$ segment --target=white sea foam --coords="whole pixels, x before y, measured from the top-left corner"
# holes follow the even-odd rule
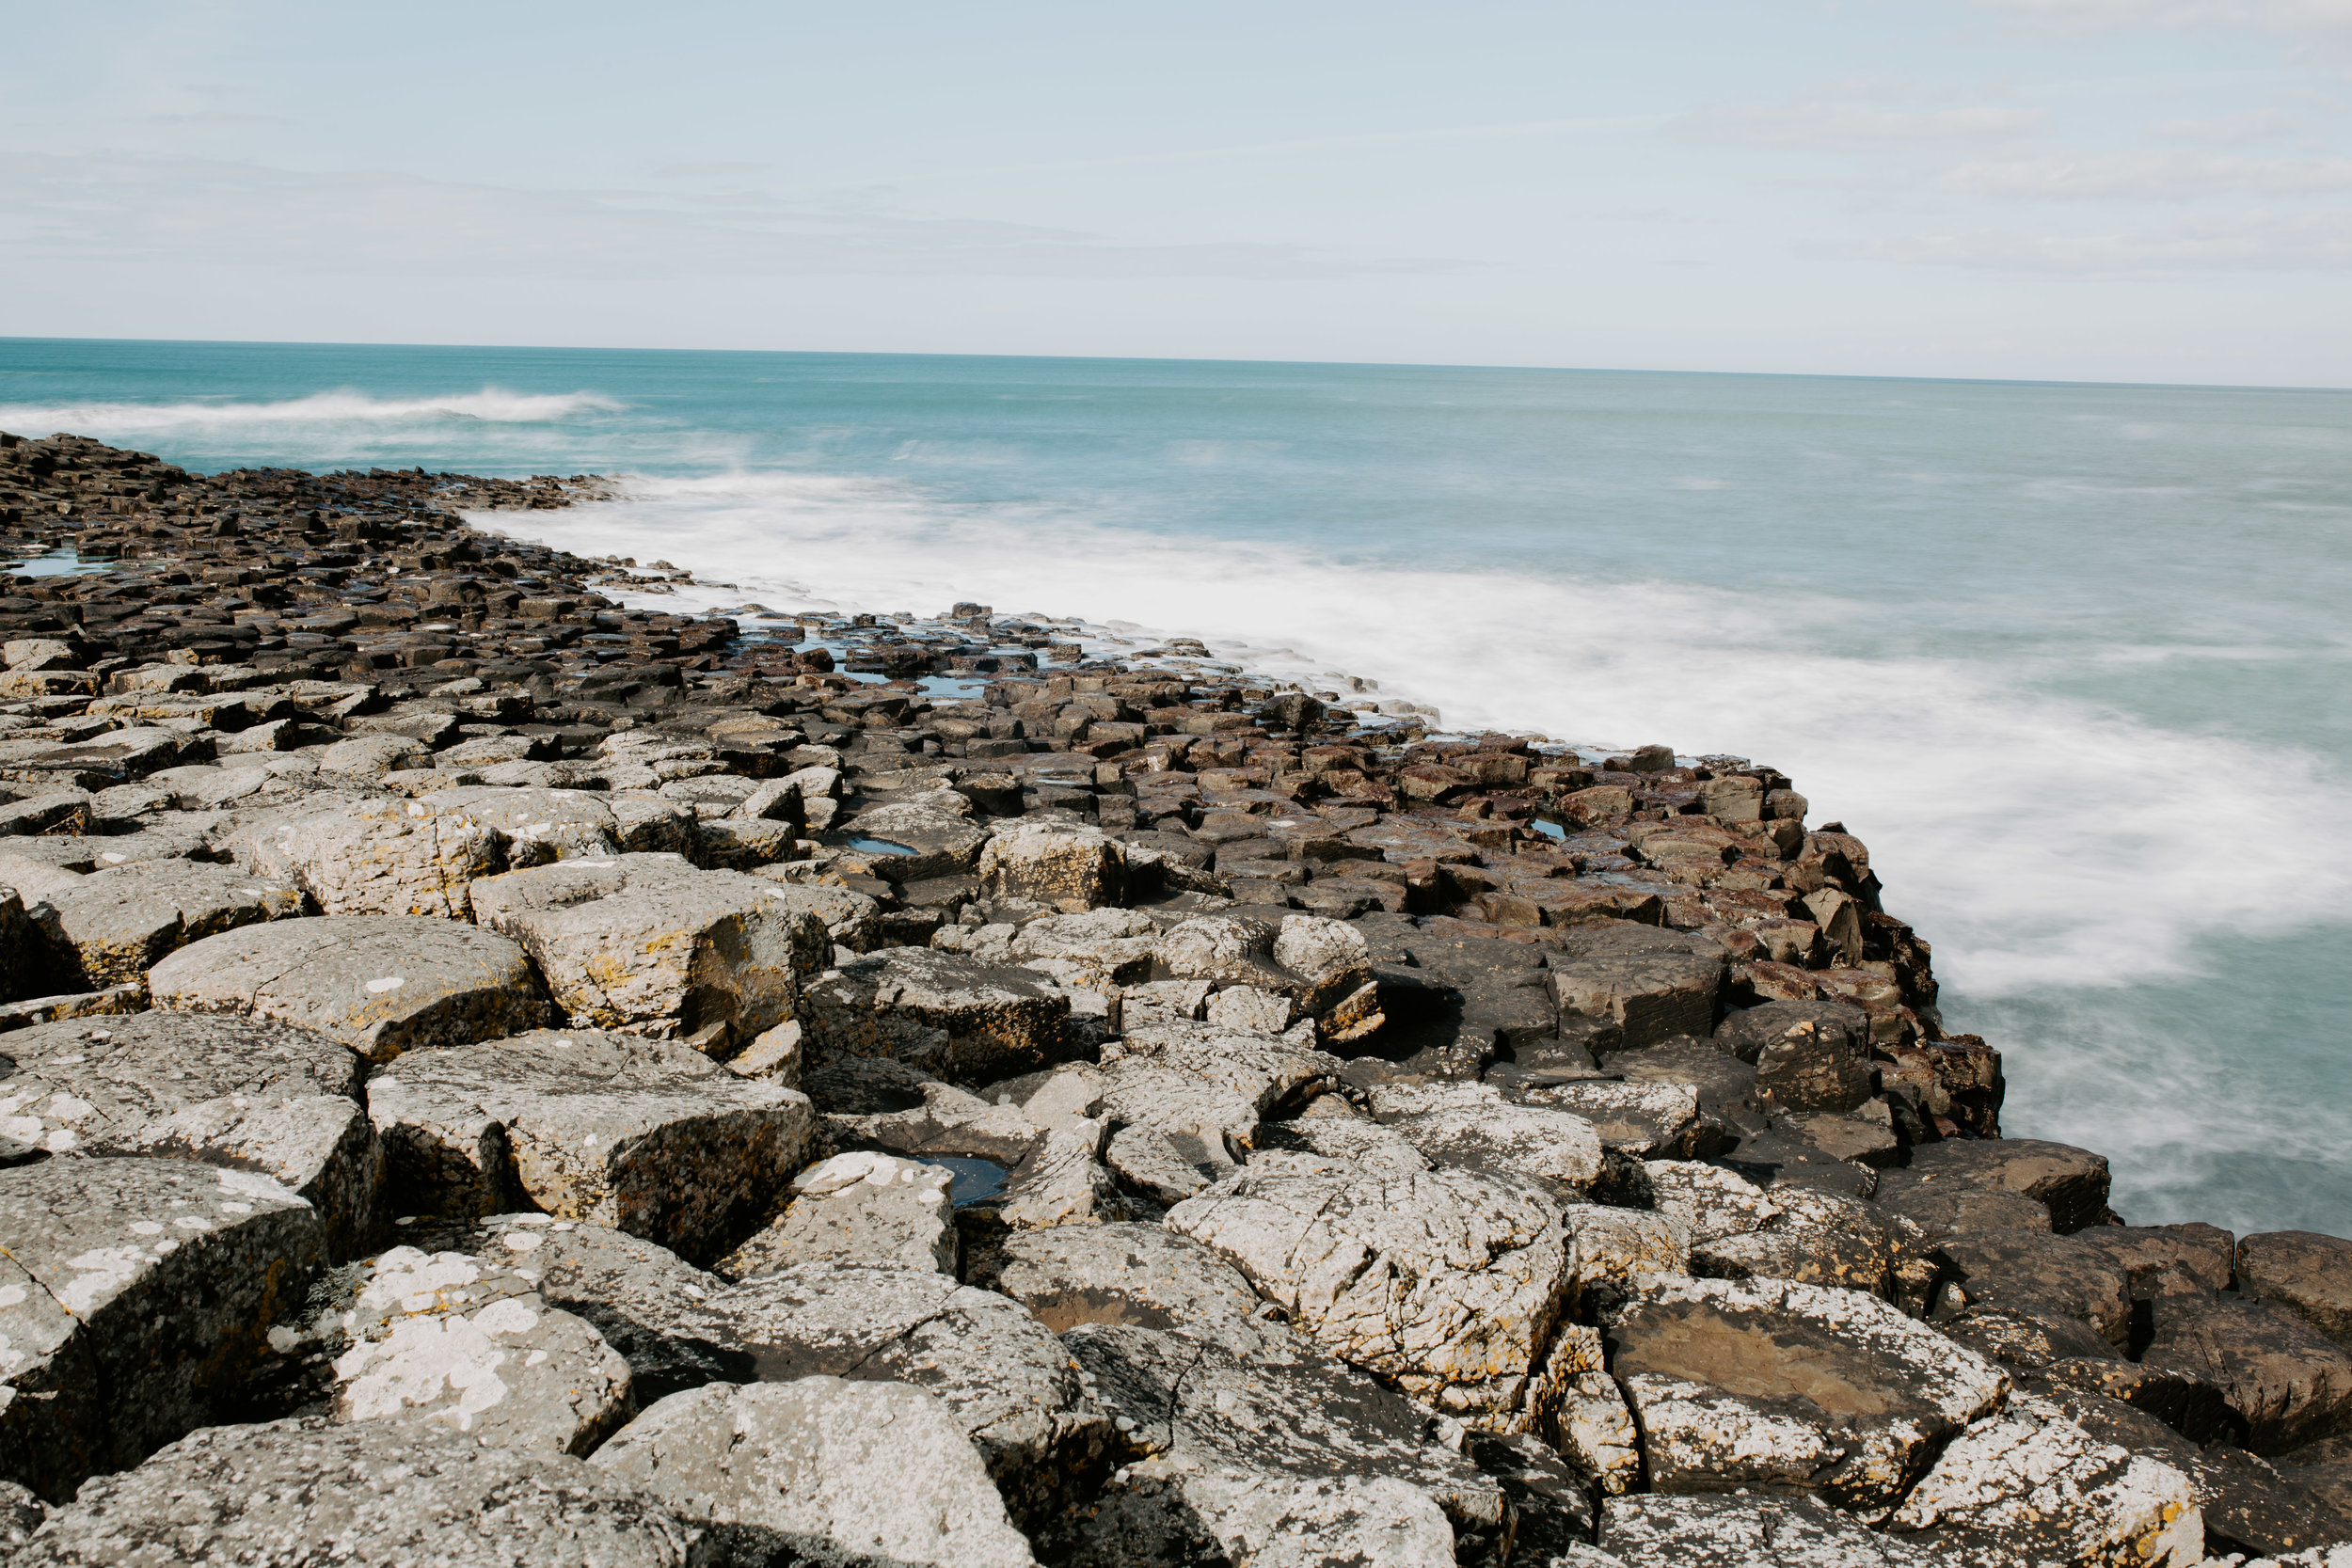
[[[586,553],[660,556],[784,609],[821,599],[880,610],[936,612],[959,597],[1201,636],[1304,676],[1335,668],[1379,681],[1381,696],[1435,704],[1448,725],[1539,730],[1564,739],[1622,746],[1661,739],[1686,750],[1743,753],[1788,771],[1822,817],[1841,818],[1868,843],[1890,885],[1889,905],[1935,942],[1938,970],[1956,990],[1982,997],[2122,985],[2192,969],[2201,932],[2277,929],[2352,914],[2352,793],[2312,755],[2266,754],[2260,787],[2249,787],[2240,744],[2169,730],[2034,688],[2034,666],[1886,654],[1900,636],[1871,607],[1832,596],[1753,595],[1679,584],[1596,582],[1549,573],[1424,571],[1334,563],[1302,548],[1166,536],[1029,511],[941,506],[912,488],[834,475],[760,474],[637,483],[637,499],[532,521],[551,541]]]
[[[180,436],[250,428],[413,425],[468,421],[501,424],[546,424],[586,413],[618,411],[624,404],[595,393],[523,394],[485,387],[477,391],[429,397],[380,398],[346,388],[273,402],[86,403],[0,404],[0,429],[37,436],[63,430],[110,440],[164,434]]]

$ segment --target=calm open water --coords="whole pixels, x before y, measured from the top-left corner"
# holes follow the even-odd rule
[[[770,605],[939,611],[958,598],[1233,641],[1278,668],[1350,671],[1460,725],[1540,730],[1561,739],[1740,753],[1772,763],[1869,844],[1891,907],[1934,942],[1949,1027],[1982,1032],[2008,1053],[2010,1130],[2109,1152],[2126,1217],[2352,1232],[2352,392],[1200,362],[0,340],[0,430],[83,432],[205,469],[261,464],[633,474],[636,499],[530,520],[528,531],[579,550],[668,559]]]

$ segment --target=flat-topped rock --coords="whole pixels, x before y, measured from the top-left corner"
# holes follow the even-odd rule
[[[548,1304],[587,1320],[629,1364],[634,1390],[641,1405],[709,1382],[749,1382],[755,1374],[755,1357],[735,1341],[733,1320],[712,1305],[728,1282],[686,1262],[657,1243],[611,1229],[532,1212],[492,1216],[470,1227],[433,1227],[416,1242],[424,1252],[467,1252],[519,1277]]]
[[[0,1171],[0,1374],[11,1396],[0,1409],[0,1474],[59,1504],[91,1474],[129,1467],[163,1444],[231,1415],[245,1396],[244,1380],[269,1354],[269,1329],[298,1305],[325,1253],[322,1227],[310,1206],[265,1176],[174,1160],[58,1159]]]
[[[1339,1358],[1383,1376],[1440,1410],[1505,1431],[1519,1426],[1528,1380],[1550,1341],[1564,1305],[1566,1254],[1556,1209],[1530,1186],[1458,1170],[1410,1171],[1284,1152],[1263,1152],[1242,1171],[1170,1210],[1164,1223],[1227,1259],[1302,1332]]]
[[[1892,1506],[1930,1468],[1943,1442],[2000,1407],[2010,1382],[1997,1369],[1883,1302],[1858,1292],[1768,1279],[1736,1281],[1638,1276],[1625,1301],[1603,1314],[1602,1328],[1611,1347],[1610,1368],[1640,1424],[1651,1487],[1665,1493],[1711,1492],[1736,1487],[1815,1492],[1843,1508],[1867,1509]]]
[[[1093,1504],[1058,1521],[1049,1536],[1057,1558],[1086,1564],[1224,1560],[1405,1565],[1450,1561],[1503,1534],[1505,1506],[1501,1486],[1470,1463],[1427,1438],[1424,1418],[1406,1400],[1362,1373],[1319,1354],[1295,1354],[1275,1362],[1239,1356],[1224,1346],[1138,1326],[1091,1323],[1070,1330],[1064,1340],[1117,1427],[1120,1466]]]
[[[813,1261],[913,1267],[954,1275],[958,1251],[957,1232],[949,1192],[953,1174],[944,1167],[874,1151],[852,1151],[816,1164],[790,1180],[787,1206],[774,1221],[716,1262],[716,1273],[734,1280]]]
[[[1037,1070],[1072,1057],[1076,1049],[1070,1026],[1070,998],[1033,973],[989,964],[959,954],[914,948],[889,948],[855,958],[812,981],[808,989],[805,1024],[810,1056],[877,1055],[914,1061],[952,1080],[977,1085]]]
[[[148,978],[156,1007],[269,1018],[326,1033],[375,1062],[389,1061],[405,1050],[433,1045],[465,1043],[523,1032],[544,1022],[547,1007],[527,955],[514,942],[493,932],[447,920],[392,915],[279,921],[223,933],[188,945],[154,966]]]
[[[936,1396],[901,1383],[850,1381],[819,1375],[788,1382],[711,1386],[673,1395],[645,1410],[600,1449],[590,1463],[597,1472],[658,1498],[682,1518],[707,1528],[731,1560],[936,1564],[943,1568],[1034,1568],[1029,1544],[1012,1525],[978,1452],[951,1411]]]
[[[1046,1329],[1014,1302],[930,1271],[811,1263],[745,1280],[716,1298],[715,1307],[734,1320],[738,1342],[754,1354],[760,1381],[782,1382],[818,1374],[908,1383],[941,1397],[977,1447],[1016,1523],[1030,1528],[1065,1508],[1097,1468],[1111,1425],[1088,1396],[1067,1353]]]
[[[566,1455],[482,1445],[471,1436],[435,1423],[372,1421],[347,1425],[311,1416],[256,1426],[217,1426],[194,1433],[129,1471],[98,1479],[66,1508],[18,1561],[66,1568],[103,1562],[128,1568],[167,1568],[205,1553],[254,1561],[332,1561],[360,1568],[401,1568],[421,1562],[477,1568],[540,1560],[554,1541],[582,1568],[687,1568],[707,1559],[692,1530],[653,1499]]]
[[[414,1051],[377,1072],[369,1085],[370,1112],[387,1148],[389,1196],[402,1211],[469,1219],[525,1207],[644,1237],[696,1262],[715,1258],[757,1227],[805,1155],[815,1121],[805,1095],[739,1077],[678,1043],[595,1031],[545,1030],[485,1041]]]
[[[95,871],[48,887],[34,919],[49,944],[59,990],[96,990],[133,980],[165,956],[197,940],[256,923],[303,914],[302,892],[226,867],[172,859]]]

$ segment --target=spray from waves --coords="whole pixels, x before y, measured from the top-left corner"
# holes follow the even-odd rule
[[[1763,598],[1681,585],[1595,583],[1539,572],[1432,572],[1332,564],[1303,549],[1149,535],[1030,510],[944,506],[905,486],[828,475],[764,474],[638,483],[636,499],[547,520],[551,541],[586,553],[657,554],[784,606],[818,597],[860,608],[937,610],[959,598],[1180,631],[1247,646],[1255,665],[1343,670],[1378,680],[1384,693],[1437,704],[1449,725],[1534,729],[1585,743],[1660,741],[1769,761],[1866,839],[1892,879],[1895,906],[1937,942],[1938,968],[1956,990],[1991,999],[2049,989],[2111,989],[2194,970],[2199,935],[2214,929],[2277,929],[2352,916],[2352,790],[2308,754],[2268,757],[2262,789],[2247,790],[2237,743],[2164,729],[2033,689],[2029,668],[1905,656],[1899,626],[1877,626],[1869,654],[1850,651],[1879,612],[1832,596]],[[2227,854],[2199,852],[2215,821],[2232,822]]]
[[[43,434],[63,430],[105,439],[279,431],[297,427],[411,426],[464,421],[496,424],[548,424],[584,414],[619,411],[625,404],[595,393],[526,394],[486,387],[475,392],[415,398],[378,398],[348,388],[275,402],[79,403],[42,404],[0,404],[0,429]]]

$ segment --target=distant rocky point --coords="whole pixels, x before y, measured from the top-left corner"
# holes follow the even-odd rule
[[[1465,736],[1220,661],[1182,638],[1144,647],[966,603],[932,619],[755,610],[664,614],[689,574],[517,542],[463,520],[617,496],[604,480],[258,469],[205,477],[81,437],[1,438],[0,1060],[0,1543],[16,1564],[216,1562],[952,1565],[2183,1565],[2209,1560],[2352,1561],[2352,1241],[2122,1222],[2099,1154],[2000,1135],[2000,1053],[1942,1026],[1928,943],[1886,911],[1868,852],[1767,766],[1654,747],[1611,755],[1507,734]]]

